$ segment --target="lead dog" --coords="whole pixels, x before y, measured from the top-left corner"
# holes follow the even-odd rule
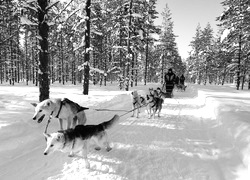
[[[169,93],[165,92],[164,93],[160,87],[156,87],[158,88],[156,89],[159,97],[163,99],[164,98],[168,98],[169,97]]]
[[[44,152],[44,155],[47,155],[55,151],[61,151],[65,153],[69,153],[69,157],[73,157],[78,155],[75,154],[82,151],[82,157],[84,158],[87,169],[88,167],[89,169],[90,165],[87,159],[87,150],[88,144],[91,139],[94,140],[95,144],[97,145],[96,150],[100,150],[102,146],[106,146],[106,151],[110,151],[112,149],[109,144],[107,134],[105,130],[109,128],[111,128],[112,125],[119,120],[119,116],[115,115],[111,120],[101,123],[97,125],[78,125],[73,129],[63,130],[50,134],[44,134],[47,140],[47,146]]]
[[[53,118],[58,118],[59,120],[60,129],[63,130],[63,121],[67,121],[67,129],[68,129],[72,127],[74,128],[78,119],[78,124],[85,124],[86,122],[86,116],[84,110],[89,109],[85,107],[82,107],[76,103],[66,98],[62,99],[56,98],[58,99],[47,99],[37,104],[38,103],[31,103],[35,108],[35,113],[33,117],[33,120],[37,120],[38,123],[41,123],[45,116],[45,115],[55,117]]]
[[[158,110],[158,117],[160,117],[161,109],[162,109],[162,105],[164,101],[159,95],[157,91],[158,90],[151,90],[150,94],[148,95],[147,96],[147,102],[148,106],[147,104],[149,111],[149,117],[147,118],[151,118],[153,116],[154,119],[155,117],[155,115]]]

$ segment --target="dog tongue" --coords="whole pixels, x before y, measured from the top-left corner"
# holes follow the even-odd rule
[[[43,114],[38,120],[38,121],[36,122],[41,123],[43,119],[45,116],[45,114]]]

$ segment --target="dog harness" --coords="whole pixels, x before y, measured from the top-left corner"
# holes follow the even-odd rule
[[[153,100],[148,103],[154,103],[153,106],[150,107],[152,108],[156,106],[156,101],[154,100]]]
[[[47,133],[47,129],[51,119],[51,117],[54,112],[53,110],[50,115],[45,129],[45,133]],[[54,117],[59,118],[59,115],[61,111],[63,104],[62,100],[61,102],[58,113],[56,113],[58,114]]]
[[[56,113],[58,114],[54,117],[59,118],[60,113],[63,105],[63,101],[61,101],[58,113]],[[53,110],[51,113],[51,117],[54,112]]]

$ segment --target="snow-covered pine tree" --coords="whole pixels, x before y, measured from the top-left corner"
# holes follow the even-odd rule
[[[176,36],[174,33],[173,29],[174,25],[174,22],[172,21],[171,12],[168,6],[168,4],[167,3],[162,13],[162,17],[163,17],[161,34],[160,39],[160,43],[161,41],[163,48],[162,46],[164,61],[165,69],[172,68],[176,71],[179,69],[179,64],[181,63],[181,59],[178,52],[177,45],[175,40]]]
[[[225,0],[221,3],[225,8],[224,12],[222,14],[218,19],[221,23],[220,25],[224,27],[225,31],[229,31],[228,32],[225,38],[227,38],[228,44],[228,51],[234,52],[233,61],[232,61],[234,64],[237,63],[237,66],[235,67],[236,83],[236,89],[239,90],[241,80],[244,74],[244,65],[246,60],[248,63],[248,54],[249,48],[243,48],[247,46],[248,46],[249,36],[250,38],[248,31],[249,33],[250,28],[249,23],[250,18],[249,11],[250,2],[247,0],[234,0],[236,1],[229,0]],[[244,83],[244,81],[241,82]]]

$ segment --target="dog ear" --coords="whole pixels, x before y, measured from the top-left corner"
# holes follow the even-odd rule
[[[37,103],[31,103],[31,106],[32,104],[35,108],[37,105]]]
[[[43,133],[43,136],[44,134],[46,141],[47,139],[47,138],[51,137],[51,135],[46,133]]]

